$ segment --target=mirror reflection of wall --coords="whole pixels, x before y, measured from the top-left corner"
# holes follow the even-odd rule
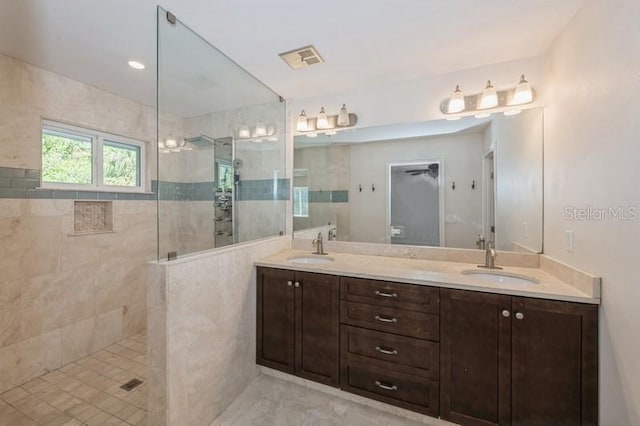
[[[479,234],[487,241],[494,240],[498,249],[540,252],[542,248],[542,109],[531,109],[514,116],[495,115],[491,118],[482,120],[471,117],[453,122],[440,121],[360,129],[312,139],[300,135],[295,138],[294,168],[305,171],[308,191],[308,217],[293,216],[295,231],[329,225],[337,229],[337,240],[365,242],[439,246],[462,248],[479,248]],[[439,161],[442,194],[432,202],[426,202],[427,192],[415,193],[416,205],[405,219],[429,216],[442,223],[442,232],[431,238],[417,239],[414,231],[401,235],[397,224],[393,223],[392,210],[401,211],[408,199],[395,194],[390,177],[391,164],[430,164]],[[377,134],[389,135],[391,129],[394,136],[379,140]]]

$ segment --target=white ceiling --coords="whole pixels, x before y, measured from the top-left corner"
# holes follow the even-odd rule
[[[319,2],[242,0],[159,0],[160,4],[239,64],[285,98],[304,98],[411,79],[541,55],[581,5],[583,0],[324,0]],[[151,105],[155,104],[156,1],[151,0],[0,0],[0,52],[41,67]],[[315,44],[326,63],[306,69],[292,71],[276,54],[308,44]],[[137,73],[127,67],[126,60],[136,57],[147,64],[147,69]],[[219,75],[199,80],[192,88],[197,93],[199,84],[220,83],[225,77]]]

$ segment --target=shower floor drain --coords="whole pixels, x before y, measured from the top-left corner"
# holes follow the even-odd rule
[[[121,386],[119,387],[126,391],[130,391],[137,387],[143,383],[141,380],[135,379],[133,379],[129,381]]]

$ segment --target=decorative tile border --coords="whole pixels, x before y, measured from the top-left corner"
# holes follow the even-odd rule
[[[122,192],[85,191],[50,189],[40,189],[40,171],[31,169],[0,167],[0,198],[55,199],[110,200],[151,200],[170,201],[215,201],[215,182],[188,182],[152,181],[151,193]],[[290,179],[279,179],[274,182],[273,178],[263,180],[250,180],[240,181],[237,200],[241,201],[262,200],[289,200]]]
[[[308,195],[310,203],[347,203],[349,200],[349,190],[332,190],[330,191],[309,191]]]

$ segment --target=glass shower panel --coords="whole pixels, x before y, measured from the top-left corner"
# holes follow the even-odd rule
[[[285,233],[285,209],[289,194],[289,181],[285,175],[285,103],[283,99],[162,8],[158,8],[158,94],[157,98],[158,128],[158,259],[165,259],[174,252],[179,256]]]

